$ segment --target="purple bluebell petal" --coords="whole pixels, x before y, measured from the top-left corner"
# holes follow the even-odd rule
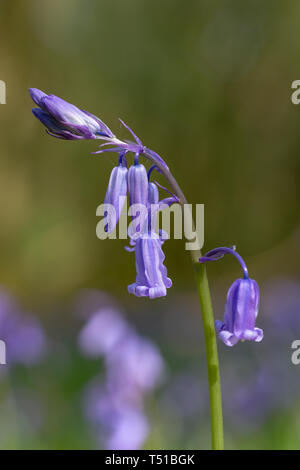
[[[108,137],[112,138],[116,137],[114,135],[107,125],[95,115],[85,110],[81,110],[82,112],[95,120],[99,125],[99,128],[102,129],[95,132],[98,133],[99,133]]]
[[[125,203],[127,191],[127,176],[128,172],[127,167],[121,164],[116,167],[114,167],[111,173],[109,182],[104,202],[106,204],[110,204],[114,207],[116,216],[113,223],[108,222],[108,226],[105,230],[109,232],[113,231],[118,221],[123,208]]]
[[[220,320],[216,320],[215,322],[215,326],[219,339],[220,339],[228,346],[232,346],[238,342],[239,341],[237,337],[231,332],[227,330],[226,331],[226,327],[225,323],[221,322]]]
[[[70,123],[62,121],[60,121],[60,123],[65,129],[71,131],[69,132],[76,136],[77,135],[84,139],[91,139],[95,138],[93,133],[87,125],[78,125],[74,124],[70,125]]]
[[[45,111],[40,108],[33,108],[32,111],[35,117],[39,119],[42,124],[43,124],[52,132],[60,135],[63,131],[64,129]]]
[[[95,132],[99,130],[99,126],[97,122],[92,118],[84,113],[77,107],[54,95],[48,95],[42,99],[42,104],[51,116],[53,116],[58,122],[62,122],[70,126],[75,125],[82,126],[87,125],[90,127],[91,131]]]
[[[60,138],[70,140],[85,139],[108,138],[106,139],[116,140],[114,135],[106,125],[98,118],[92,114],[78,108],[72,104],[54,95],[47,95],[40,90],[32,88],[28,90],[34,102],[40,107],[44,114],[34,111],[34,115],[49,129],[50,134]]]
[[[217,321],[215,323],[216,328],[219,338],[228,346],[232,346],[241,340],[248,340],[258,342],[263,339],[263,331],[260,329],[255,327],[256,318],[258,313],[259,303],[259,289],[257,283],[251,279],[238,279],[233,283],[228,292],[226,301],[224,323]]]
[[[133,165],[129,168],[128,175],[128,183],[129,199],[130,205],[135,204],[142,204],[147,206],[148,200],[148,181],[147,172],[145,166],[141,164]]]
[[[136,240],[135,252],[137,273],[136,282],[128,286],[128,291],[138,297],[142,297],[146,296],[151,299],[165,296],[167,292],[167,288],[171,287],[172,283],[171,279],[167,277],[167,269],[163,263],[165,258],[162,248],[162,244],[158,236],[153,233],[148,234],[148,235],[141,237]]]
[[[148,181],[147,172],[145,166],[141,164],[134,164],[129,168],[128,173],[128,183],[129,203],[132,209],[134,209],[133,205],[136,205],[137,212],[137,216],[133,216],[133,220],[129,229],[130,237],[139,236],[145,227],[146,220],[148,216]]]
[[[151,204],[158,204],[159,202],[159,191],[157,186],[158,185],[152,182],[149,182],[148,187],[148,203]]]
[[[263,338],[263,331],[255,326],[256,320],[258,313],[260,296],[259,293],[259,288],[255,280],[249,278],[246,264],[241,256],[235,251],[235,247],[220,247],[210,251],[199,259],[200,263],[217,260],[227,254],[231,254],[235,256],[239,262],[243,270],[244,275],[244,279],[236,279],[229,289],[225,306],[224,323],[218,320],[215,323],[216,330],[220,339],[228,346],[232,346],[241,340],[243,341],[247,340],[251,341],[260,342]]]
[[[152,182],[151,181],[148,185],[148,229],[151,233],[151,231],[155,232],[156,229],[157,213],[159,209],[159,192],[158,188],[156,184]]]

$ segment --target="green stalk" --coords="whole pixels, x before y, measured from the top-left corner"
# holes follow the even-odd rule
[[[196,263],[194,265],[198,292],[201,308],[206,350],[206,357],[208,376],[210,402],[211,420],[211,428],[212,450],[224,450],[223,424],[221,388],[218,354],[215,328],[214,325],[214,318],[208,281],[206,273],[206,268],[204,264]]]

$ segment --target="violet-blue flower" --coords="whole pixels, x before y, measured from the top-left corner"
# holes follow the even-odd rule
[[[104,201],[105,204],[110,204],[114,209],[113,217],[112,218],[110,210],[106,215],[108,222],[104,230],[109,233],[113,231],[118,221],[126,200],[127,188],[127,173],[128,173],[125,156],[125,152],[121,152],[119,158],[119,165],[113,168],[110,178],[106,194]]]
[[[144,165],[139,163],[137,163],[129,167],[128,176],[128,183],[129,199],[130,205],[137,204],[141,204],[147,207],[148,199],[148,180],[147,173],[146,169]]]
[[[38,363],[46,352],[46,340],[44,332],[38,320],[32,316],[22,312],[16,301],[9,295],[1,290],[0,293],[0,340],[4,341],[6,345],[7,363],[9,365],[17,363],[27,365]]]
[[[123,337],[128,336],[129,332],[129,328],[127,322],[122,317],[117,309],[112,307],[103,307],[105,308],[100,308],[93,313],[81,331],[78,340],[79,346],[84,354],[90,357],[108,356],[113,351],[117,348]]]
[[[49,134],[55,137],[67,140],[90,139],[97,139],[105,137],[114,138],[113,134],[107,126],[98,118],[89,112],[82,110],[62,99],[52,94],[48,95],[36,88],[30,88],[29,91],[33,100],[39,107],[32,110],[34,115],[44,124]]]
[[[228,346],[232,346],[241,340],[249,340],[259,342],[263,339],[263,331],[259,328],[255,327],[256,319],[258,314],[259,304],[259,288],[255,280],[249,278],[246,264],[239,254],[233,248],[221,247],[210,251],[198,260],[203,263],[220,259],[226,254],[232,254],[237,258],[241,265],[244,273],[244,278],[236,280],[229,289],[226,300],[224,322],[216,320],[215,325],[219,338]]]
[[[146,168],[143,164],[138,163],[138,153],[135,158],[135,164],[131,166],[128,171],[128,181],[129,203],[132,211],[134,211],[132,223],[129,232],[129,237],[136,237],[140,235],[143,230],[146,218],[148,217],[148,212],[147,208],[148,204],[148,180]]]
[[[167,271],[163,262],[165,257],[162,248],[162,243],[166,236],[161,233],[157,235],[152,225],[156,212],[152,213],[150,208],[151,204],[157,205],[157,211],[180,200],[172,194],[159,202],[158,187],[153,183],[149,183],[149,178],[154,168],[161,173],[161,168],[168,172],[168,167],[162,158],[155,152],[145,147],[137,135],[121,120],[121,122],[134,138],[134,142],[119,140],[101,120],[54,95],[47,95],[39,89],[31,88],[30,93],[33,100],[40,108],[33,108],[33,113],[46,127],[49,134],[58,138],[71,140],[78,139],[100,139],[105,141],[96,153],[119,152],[119,165],[113,168],[105,198],[105,203],[112,205],[115,210],[115,216],[113,220],[109,213],[104,215],[109,219],[104,229],[107,233],[113,231],[117,223],[125,201],[125,197],[128,188],[130,207],[139,205],[140,210],[135,206],[136,213],[132,215],[131,229],[128,233],[131,239],[131,246],[136,255],[137,278],[135,283],[129,286],[128,291],[138,296],[147,296],[151,298],[166,296],[166,289],[172,285],[171,281],[167,276]],[[140,155],[148,158],[153,164],[148,173],[144,165],[139,162]],[[134,163],[127,172],[127,164],[125,155],[130,152],[134,154]]]
[[[172,281],[167,275],[167,269],[164,264],[165,256],[162,249],[163,240],[161,236],[155,232],[155,214],[162,208],[168,205],[178,202],[177,198],[174,195],[159,202],[159,197],[157,185],[155,183],[147,181],[147,193],[143,174],[143,184],[138,184],[138,187],[143,187],[138,191],[138,195],[133,195],[138,199],[142,200],[147,197],[147,220],[144,227],[141,231],[140,235],[134,237],[134,242],[133,242],[135,254],[137,275],[135,283],[128,286],[128,291],[138,297],[148,297],[152,299],[165,296],[168,288],[172,287]],[[153,204],[155,210],[152,212]],[[151,171],[148,175],[150,178]]]
[[[139,237],[136,241],[134,249],[135,253],[137,274],[135,283],[128,286],[128,291],[138,297],[148,297],[152,299],[165,296],[167,292],[167,288],[171,287],[172,283],[171,279],[167,277],[167,269],[164,264],[165,255],[162,250],[162,245],[160,237],[153,232],[151,232],[143,236]]]

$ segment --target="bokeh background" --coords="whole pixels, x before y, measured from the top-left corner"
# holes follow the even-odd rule
[[[300,174],[300,108],[291,102],[291,83],[300,77],[299,3],[291,0],[278,1],[146,0],[0,0],[0,79],[7,83],[6,105],[0,105],[1,164],[0,171],[0,256],[1,308],[0,335],[8,341],[9,365],[0,367],[0,448],[97,448],[129,446],[147,448],[207,448],[209,444],[209,414],[203,336],[190,261],[182,241],[170,240],[165,244],[166,262],[173,285],[165,299],[152,301],[130,297],[126,286],[135,280],[134,257],[124,251],[124,241],[96,239],[96,208],[103,200],[109,175],[117,157],[89,155],[96,149],[95,142],[65,142],[50,138],[32,115],[28,87],[36,87],[59,96],[101,117],[119,136],[127,136],[117,118],[122,117],[148,146],[163,155],[191,203],[205,203],[205,247],[236,244],[261,288],[262,304],[257,325],[264,328],[265,338],[261,344],[239,344],[231,349],[219,344],[224,401],[226,448],[298,448],[300,444],[300,367],[291,363],[291,341],[300,338],[299,219]],[[104,332],[114,335],[121,320],[126,323],[127,345],[147,343],[150,360],[145,352],[145,367],[153,381],[131,385],[108,379],[122,367],[115,358],[113,364],[101,346]],[[227,288],[241,274],[236,260],[229,258],[208,267],[216,318],[222,318]],[[91,351],[80,343],[82,329],[91,323],[90,315],[104,314],[90,333],[100,349]],[[117,398],[118,406],[110,400],[118,387],[131,392]],[[136,441],[123,442],[127,435],[138,436]]]

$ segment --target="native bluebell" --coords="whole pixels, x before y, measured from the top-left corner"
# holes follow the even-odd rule
[[[168,205],[178,202],[178,198],[173,195],[159,202],[159,193],[157,184],[148,182],[153,169],[159,171],[158,165],[168,168],[165,162],[159,155],[143,146],[142,142],[132,130],[121,120],[121,122],[134,138],[134,142],[124,141],[119,140],[101,120],[88,112],[84,111],[54,95],[48,95],[38,89],[30,88],[30,94],[33,100],[40,108],[33,108],[33,113],[46,127],[49,134],[55,137],[68,140],[81,139],[101,139],[105,142],[95,154],[110,152],[119,152],[119,165],[112,169],[104,203],[112,205],[114,217],[110,217],[110,212],[105,213],[108,220],[104,230],[109,233],[114,230],[119,218],[128,189],[130,208],[136,206],[142,214],[134,215],[129,232],[131,251],[135,251],[137,275],[136,282],[128,287],[128,291],[138,296],[147,296],[151,298],[166,296],[166,289],[172,285],[171,281],[167,276],[167,270],[163,263],[165,258],[162,247],[166,235],[161,233],[157,234],[153,223],[156,213]],[[147,173],[145,166],[138,161],[141,155],[150,159],[154,164]],[[135,153],[134,164],[127,169],[127,162],[125,156],[128,152]],[[111,148],[104,148],[107,144]],[[150,210],[154,205],[154,211]]]
[[[55,137],[66,140],[89,139],[98,139],[102,137],[106,137],[113,138],[114,136],[110,130],[100,119],[86,111],[82,110],[62,99],[52,94],[48,95],[36,88],[32,88],[28,90],[33,100],[39,107],[32,110],[34,115],[44,124],[49,134]]]
[[[150,299],[165,296],[167,292],[167,288],[171,287],[172,283],[171,279],[167,275],[167,270],[164,264],[165,256],[162,249],[163,239],[160,233],[156,233],[155,220],[157,212],[166,205],[178,202],[177,198],[174,196],[164,199],[159,202],[159,193],[157,185],[153,182],[149,182],[151,171],[148,172],[148,179],[146,170],[139,169],[134,171],[135,180],[132,186],[132,195],[129,201],[146,203],[147,215],[142,228],[138,227],[136,233],[131,235],[131,245],[134,247],[130,250],[135,252],[137,274],[135,283],[128,286],[128,291],[138,297],[148,296]],[[131,188],[129,183],[129,193]]]
[[[113,168],[111,173],[107,190],[104,201],[104,204],[110,204],[113,209],[113,213],[114,217],[111,217],[111,210],[105,213],[107,220],[107,224],[105,227],[105,231],[109,233],[113,231],[116,226],[123,208],[126,201],[127,189],[127,178],[128,170],[126,164],[125,152],[121,152],[119,158],[119,165]]]
[[[258,313],[259,305],[259,287],[255,280],[249,278],[248,270],[244,261],[240,255],[233,248],[219,247],[207,253],[198,260],[203,263],[220,259],[226,254],[233,254],[238,260],[242,267],[244,275],[244,279],[237,279],[231,286],[228,292],[225,308],[224,322],[216,319],[215,325],[219,338],[228,346],[232,346],[241,340],[249,340],[257,342],[263,340],[263,332],[260,328],[256,328],[255,324]]]

